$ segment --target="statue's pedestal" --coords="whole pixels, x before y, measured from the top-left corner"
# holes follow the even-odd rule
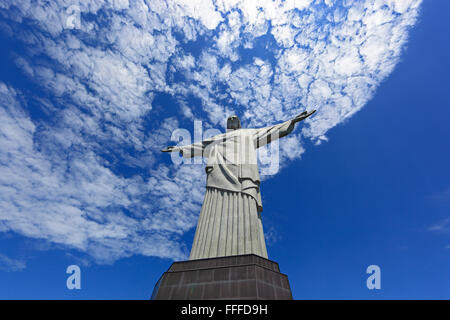
[[[161,277],[155,287],[151,298],[155,300],[187,300],[196,299],[200,300],[221,299],[237,299],[256,300],[260,299],[275,300],[292,300],[292,295],[287,275],[281,273],[277,263],[253,254],[245,255],[231,256],[174,262],[168,270]]]

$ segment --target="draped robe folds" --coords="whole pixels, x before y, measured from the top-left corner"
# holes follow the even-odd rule
[[[238,129],[229,131],[190,145],[175,147],[175,151],[180,151],[183,157],[188,158],[199,156],[208,158],[205,170],[207,174],[206,192],[199,219],[189,260],[243,254],[254,254],[267,258],[267,253],[261,220],[262,203],[260,193],[260,178],[258,169],[256,149],[288,134],[293,130],[295,124],[292,119],[282,123],[264,128],[252,129]]]

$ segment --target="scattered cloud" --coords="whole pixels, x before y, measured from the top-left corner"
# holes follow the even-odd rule
[[[450,218],[445,218],[438,223],[431,226],[427,229],[428,231],[437,232],[442,232],[447,233],[445,232],[450,232]]]
[[[206,127],[223,127],[227,115],[234,113],[241,117],[244,126],[263,126],[285,120],[307,109],[318,109],[317,113],[295,134],[280,141],[282,166],[298,158],[305,152],[303,141],[307,139],[317,143],[327,140],[327,131],[354,115],[372,97],[377,87],[393,70],[400,58],[409,30],[416,22],[421,0],[315,1],[311,0],[263,1],[234,0],[202,1],[163,0],[65,1],[4,0],[0,4],[0,34],[22,48],[11,53],[12,60],[33,88],[16,86],[3,79],[0,88],[0,230],[17,232],[28,237],[42,239],[87,253],[99,262],[108,262],[136,254],[177,259],[186,258],[188,245],[180,240],[183,234],[195,226],[204,191],[204,174],[201,165],[193,166],[170,164],[158,151],[169,142],[172,130],[179,126],[192,124],[193,119],[203,120]]]
[[[120,257],[138,254],[175,258],[184,257],[185,253],[177,240],[181,234],[191,228],[195,223],[194,213],[198,207],[194,204],[199,201],[200,195],[188,191],[196,176],[201,176],[194,168],[186,167],[176,172],[172,177],[165,167],[157,168],[148,181],[144,181],[138,176],[127,178],[114,174],[91,149],[77,150],[72,152],[58,155],[58,151],[66,149],[59,140],[60,131],[45,131],[47,152],[39,152],[34,139],[37,133],[37,128],[21,107],[17,93],[5,85],[0,83],[0,117],[3,123],[0,130],[0,225],[2,230],[12,230],[28,237],[42,238],[57,244],[63,244],[82,251],[87,251],[100,262],[109,262]],[[184,176],[190,176],[188,183]]]
[[[10,258],[2,254],[0,254],[0,270],[9,272],[10,271],[20,271],[26,268],[26,263],[23,261]]]

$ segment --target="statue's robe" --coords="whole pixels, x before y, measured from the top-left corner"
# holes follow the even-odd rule
[[[258,169],[256,149],[290,133],[296,124],[291,120],[279,124],[263,128],[230,130],[226,132],[193,144],[175,148],[186,158],[200,156],[208,158],[205,170],[207,174],[206,192],[199,219],[189,260],[244,254],[254,254],[267,258],[267,253],[261,220],[262,203],[260,193],[260,178]]]

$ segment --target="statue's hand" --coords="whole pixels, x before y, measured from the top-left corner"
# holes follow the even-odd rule
[[[165,149],[160,150],[163,152],[172,152],[176,150],[176,147],[172,146],[169,146]]]
[[[298,115],[294,118],[294,122],[298,122],[303,120],[307,118],[312,115],[312,114],[316,112],[316,110],[315,110],[308,112],[309,111],[305,111]]]

